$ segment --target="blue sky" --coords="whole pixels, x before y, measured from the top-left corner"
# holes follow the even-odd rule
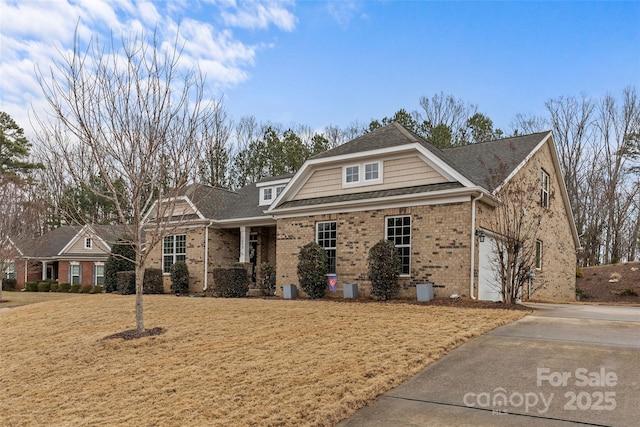
[[[544,102],[550,98],[585,93],[596,98],[608,93],[619,94],[626,85],[640,86],[640,2],[465,2],[395,1],[337,2],[307,1],[299,2],[173,1],[169,2],[91,1],[0,1],[0,110],[8,112],[27,130],[29,110],[45,111],[33,68],[48,69],[57,49],[70,48],[76,21],[83,39],[95,35],[106,38],[109,31],[152,30],[157,25],[160,37],[170,41],[179,27],[185,42],[184,65],[198,63],[207,76],[210,96],[224,96],[225,107],[233,119],[252,114],[260,121],[308,125],[319,130],[330,124],[344,127],[357,120],[363,124],[392,114],[399,109],[419,110],[419,98],[443,92],[477,105],[479,110],[493,119],[495,126],[508,130],[515,113],[544,114]]]

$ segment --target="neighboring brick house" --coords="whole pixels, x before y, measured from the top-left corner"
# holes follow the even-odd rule
[[[17,282],[17,289],[23,289],[26,282],[35,282],[43,280],[56,280],[60,283],[67,283],[85,285],[102,285],[104,280],[104,265],[110,252],[110,246],[122,228],[117,226],[86,226],[63,226],[48,232],[39,238],[14,243],[16,257],[5,265],[5,277],[15,278]]]
[[[501,297],[495,291],[495,274],[489,261],[492,256],[491,243],[496,234],[491,224],[505,189],[524,179],[532,189],[528,208],[545,210],[537,239],[539,244],[535,278],[530,289],[540,289],[530,296],[527,288],[524,298],[558,301],[573,301],[575,293],[575,252],[579,243],[551,132],[545,132],[441,150],[395,122],[309,159],[295,175],[269,178],[243,188],[235,192],[196,184],[187,187],[180,195],[176,210],[184,221],[150,254],[148,267],[163,268],[166,274],[165,289],[170,287],[169,273],[172,262],[183,260],[189,265],[192,291],[201,292],[212,283],[212,268],[238,262],[246,263],[256,283],[261,279],[255,267],[266,261],[277,266],[277,293],[282,296],[282,285],[298,283],[296,271],[300,248],[312,240],[327,248],[330,260],[330,273],[338,275],[338,290],[332,295],[341,296],[342,283],[358,283],[362,294],[368,295],[367,258],[370,248],[381,239],[393,240],[402,258],[401,295],[415,296],[415,284],[434,283],[436,296],[458,295],[495,301]]]

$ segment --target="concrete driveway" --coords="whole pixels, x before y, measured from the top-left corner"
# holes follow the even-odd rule
[[[338,425],[342,427],[365,426],[555,426],[574,425],[625,426],[640,425],[640,307],[539,304],[529,304],[536,312],[520,320],[494,330],[459,347],[403,384],[383,395],[373,404],[362,409]]]

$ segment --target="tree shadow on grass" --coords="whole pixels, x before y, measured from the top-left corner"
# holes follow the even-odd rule
[[[139,332],[135,329],[128,330],[107,336],[101,339],[101,341],[109,340],[114,339],[120,339],[129,340],[141,338],[145,337],[156,336],[166,332],[165,328],[159,327],[154,327],[156,328],[146,329],[141,332]]]

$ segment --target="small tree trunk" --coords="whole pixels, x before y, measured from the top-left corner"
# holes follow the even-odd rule
[[[142,333],[144,330],[143,299],[143,285],[145,268],[138,265],[137,264],[135,269],[136,295],[136,329],[137,333]]]

